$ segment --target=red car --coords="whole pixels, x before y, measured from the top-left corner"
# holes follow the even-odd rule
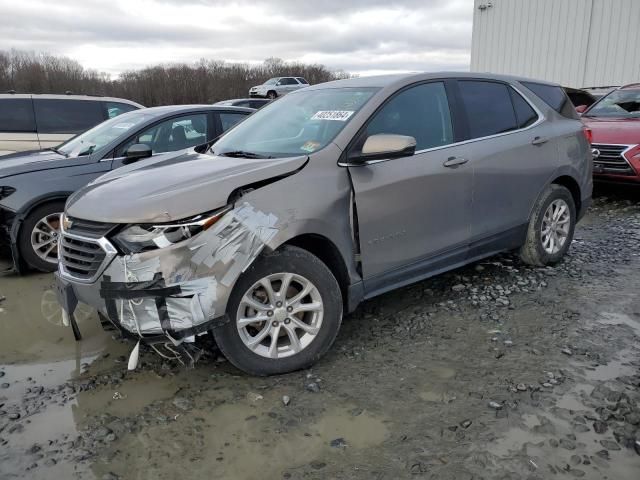
[[[594,180],[609,182],[640,183],[640,83],[623,86],[614,90],[589,107],[580,106],[575,109],[581,114],[583,122],[592,133],[593,170]]]

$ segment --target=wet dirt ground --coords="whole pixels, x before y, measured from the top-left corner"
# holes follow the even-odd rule
[[[332,351],[311,370],[270,378],[247,377],[211,351],[191,370],[146,351],[136,372],[126,372],[127,356],[134,345],[102,330],[90,309],[78,314],[84,341],[75,343],[70,329],[63,327],[49,275],[0,276],[0,353],[0,479],[42,479],[280,479],[547,479],[552,478],[637,479],[640,469],[640,194],[632,191],[618,197],[605,191],[579,226],[568,258],[555,268],[532,269],[506,254],[370,300],[346,319]]]

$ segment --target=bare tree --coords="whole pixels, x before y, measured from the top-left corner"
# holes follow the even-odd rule
[[[250,87],[262,83],[273,76],[303,76],[312,84],[350,77],[346,72],[333,71],[322,65],[286,62],[278,58],[268,58],[262,64],[254,65],[203,59],[193,64],[165,64],[124,72],[117,78],[113,79],[107,74],[84,68],[77,61],[61,56],[15,50],[7,51],[0,50],[0,92],[13,90],[19,93],[67,93],[116,96],[133,100],[147,106],[178,104],[212,103],[219,100],[246,96]]]

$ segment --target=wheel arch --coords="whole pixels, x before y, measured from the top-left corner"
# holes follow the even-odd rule
[[[582,208],[582,204],[581,191],[579,183],[572,177],[568,175],[561,175],[553,180],[551,183],[565,187],[571,194],[574,201],[575,208],[578,215],[580,214]]]
[[[340,251],[335,243],[325,236],[319,234],[309,233],[305,233],[294,237],[283,243],[279,248],[286,245],[296,246],[305,250],[319,258],[331,271],[338,282],[342,296],[344,306],[346,308],[348,300],[348,291],[350,283],[348,270]]]

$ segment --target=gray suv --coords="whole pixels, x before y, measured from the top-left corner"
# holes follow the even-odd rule
[[[161,156],[107,174],[72,196],[66,205],[59,251],[58,296],[72,323],[78,300],[97,308],[102,319],[143,342],[169,345],[172,352],[193,352],[195,337],[210,331],[224,355],[241,370],[258,375],[278,374],[310,366],[328,350],[337,335],[343,316],[365,299],[506,250],[518,250],[524,262],[541,267],[561,261],[571,244],[575,226],[591,202],[591,152],[583,127],[563,90],[558,85],[503,76],[469,73],[442,74],[432,73],[343,80],[305,88],[267,106],[227,133],[203,155],[190,154],[184,162],[165,165]]]

